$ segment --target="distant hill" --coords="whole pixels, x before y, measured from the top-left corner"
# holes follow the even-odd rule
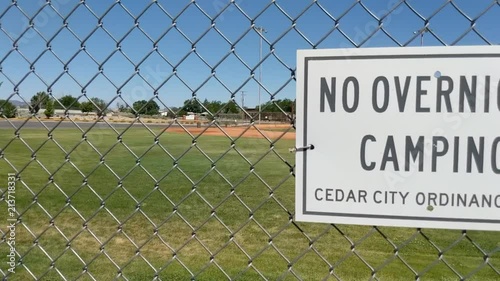
[[[15,100],[11,100],[13,99],[9,100],[13,105],[20,107],[28,107],[29,105],[23,101]]]

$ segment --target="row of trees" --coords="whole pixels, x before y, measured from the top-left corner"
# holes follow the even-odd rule
[[[98,116],[102,116],[108,113],[110,110],[106,108],[107,102],[99,98],[95,97],[83,102],[79,102],[77,98],[70,95],[66,95],[58,99],[58,101],[53,100],[49,95],[44,92],[39,92],[31,98],[29,107],[31,113],[37,113],[43,105],[45,109],[44,114],[48,117],[52,117],[54,113],[54,109],[64,109],[81,110],[82,113],[86,113],[95,112]],[[160,110],[159,105],[154,101],[139,100],[133,103],[133,109],[140,114],[147,115],[158,115]],[[118,103],[117,105],[120,112],[134,112],[130,108]]]
[[[231,101],[224,103],[220,101],[208,101],[206,98],[202,103],[202,105],[198,102],[194,100],[185,100],[181,112],[180,110],[180,115],[184,115],[188,112],[197,113],[202,113],[208,111],[214,113],[221,111],[221,113],[239,113],[239,109],[235,103]]]
[[[188,100],[184,101],[184,105],[183,110],[187,112],[200,113],[204,111],[203,106],[208,112],[215,113],[222,109],[221,113],[239,113],[240,110],[236,103],[231,101],[226,103],[219,101],[208,101],[206,98],[202,103],[203,107],[197,102],[193,100]],[[295,109],[295,101],[288,99],[280,99],[273,102],[270,101],[260,105],[263,112],[293,112]]]
[[[39,112],[40,108],[44,107],[44,115],[48,118],[53,117],[56,109],[72,109],[76,110],[79,109],[83,113],[95,112],[99,116],[105,115],[109,110],[105,109],[107,103],[103,100],[99,98],[94,97],[87,101],[79,103],[76,97],[68,95],[62,97],[56,101],[52,98],[47,93],[42,91],[37,93],[31,98],[29,107],[30,113],[35,114]]]
[[[172,111],[180,110],[178,115],[184,115],[188,113],[194,113],[198,114],[206,112],[215,113],[219,112],[220,113],[230,114],[231,113],[235,114],[240,113],[240,109],[235,102],[231,101],[227,102],[223,102],[215,100],[211,101],[205,99],[201,104],[197,101],[190,99],[184,101],[182,108],[177,108],[171,107]],[[140,114],[151,115],[155,115],[159,114],[160,107],[158,105],[155,101],[150,101],[143,100],[134,102],[132,106],[133,110],[124,104],[117,103],[118,110],[121,112],[128,112],[133,113],[134,111]],[[273,102],[268,102],[261,105],[262,111],[267,112],[295,112],[295,101],[290,99],[280,99]]]
[[[290,113],[294,113],[295,111],[295,100],[285,99],[278,99],[280,100],[276,100],[273,102],[270,101],[261,105],[262,111],[265,112],[280,112],[282,111]]]
[[[29,109],[31,113],[38,113],[41,108],[44,108],[44,115],[49,118],[55,115],[55,109],[66,109],[79,110],[83,113],[95,112],[98,116],[102,116],[110,111],[105,108],[107,104],[104,100],[94,97],[89,100],[80,103],[77,98],[70,95],[66,95],[56,100],[46,93],[42,91],[35,94],[30,100]],[[205,112],[216,113],[240,113],[240,109],[234,101],[225,102],[204,100],[201,104],[197,101],[189,99],[184,101],[182,108],[170,108],[174,111],[180,110],[178,115],[184,115],[190,112],[198,114]],[[137,113],[141,115],[156,115],[160,114],[160,106],[154,101],[139,100],[133,103],[131,108],[125,104],[116,103],[119,112]],[[291,112],[295,112],[295,101],[288,99],[283,99],[262,104],[261,108],[263,112],[281,112],[279,111]],[[9,118],[15,117],[17,109],[13,104],[4,100],[0,100],[0,109],[3,115]]]
[[[119,112],[135,113],[136,111],[138,114],[145,115],[156,115],[160,114],[160,108],[158,104],[154,101],[139,100],[139,101],[134,102],[132,106],[133,110],[131,108],[124,104],[117,103],[117,107]]]
[[[202,113],[206,111],[210,111],[212,113],[219,112],[220,109],[222,113],[237,113],[240,111],[234,102],[224,103],[220,101],[208,101],[206,98],[202,105],[198,102],[193,100],[188,100],[184,101],[184,105],[180,108],[171,107],[171,111],[176,111],[180,109],[179,115],[184,115],[190,112],[193,113]],[[160,108],[158,104],[154,101],[139,100],[133,103],[132,108],[128,107],[124,104],[117,103],[117,107],[120,112],[127,112],[132,113],[136,112],[142,115],[158,115],[160,112]]]

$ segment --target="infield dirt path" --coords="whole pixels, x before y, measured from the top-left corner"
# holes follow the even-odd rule
[[[275,140],[279,138],[291,140],[295,139],[295,131],[292,127],[288,132],[284,132],[291,126],[288,124],[264,124],[255,126],[259,128],[260,132],[253,126],[249,128],[245,126],[226,127],[222,126],[221,127],[227,135],[233,137],[237,137],[244,133],[241,137],[250,138],[264,138],[264,136],[272,140]],[[212,136],[224,136],[224,134],[219,128],[215,127],[210,127],[207,129],[204,127],[199,128],[195,127],[185,127],[192,135],[197,135],[203,132],[203,135]],[[167,129],[167,132],[180,133],[185,133],[184,129],[180,127],[171,127]]]

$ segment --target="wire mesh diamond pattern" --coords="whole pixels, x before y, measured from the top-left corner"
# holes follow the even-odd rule
[[[378,47],[382,46],[497,45],[500,13],[500,2],[492,0],[475,1],[457,0],[424,1],[410,0],[381,1],[365,0],[321,1],[247,0],[179,1],[11,0],[0,3],[0,138],[1,220],[5,226],[1,228],[1,277],[11,280],[371,280],[498,280],[500,276],[500,239],[496,232],[458,231],[301,223],[294,221],[294,155],[290,151],[294,144],[295,53],[297,49]],[[14,214],[9,217],[8,209],[15,202]],[[15,182],[15,193],[5,185]],[[190,120],[191,112],[201,113]]]

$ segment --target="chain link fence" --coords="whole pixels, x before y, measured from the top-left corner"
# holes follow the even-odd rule
[[[490,0],[473,1],[359,1],[167,1],[13,0],[0,2],[0,105],[2,119],[0,123],[1,240],[0,245],[0,275],[9,280],[430,280],[500,280],[500,234],[494,232],[437,230],[300,223],[294,221],[294,154],[289,152],[294,146],[294,108],[284,108],[283,99],[295,100],[295,53],[297,49],[437,45],[495,45],[499,42],[500,2]],[[167,122],[144,118],[143,109],[153,102],[171,119]],[[109,111],[118,111],[117,103],[130,109],[126,120],[114,120]],[[81,118],[73,110],[77,106],[90,105],[94,118]],[[186,122],[193,107],[204,113],[206,122]],[[226,127],[216,118],[229,115],[236,120]],[[50,117],[51,106],[63,108],[58,118]],[[266,122],[264,114],[273,107],[273,122]],[[219,100],[218,107],[209,108],[205,101]],[[10,118],[16,107],[25,117]],[[69,103],[63,100],[65,95],[75,97]]]

